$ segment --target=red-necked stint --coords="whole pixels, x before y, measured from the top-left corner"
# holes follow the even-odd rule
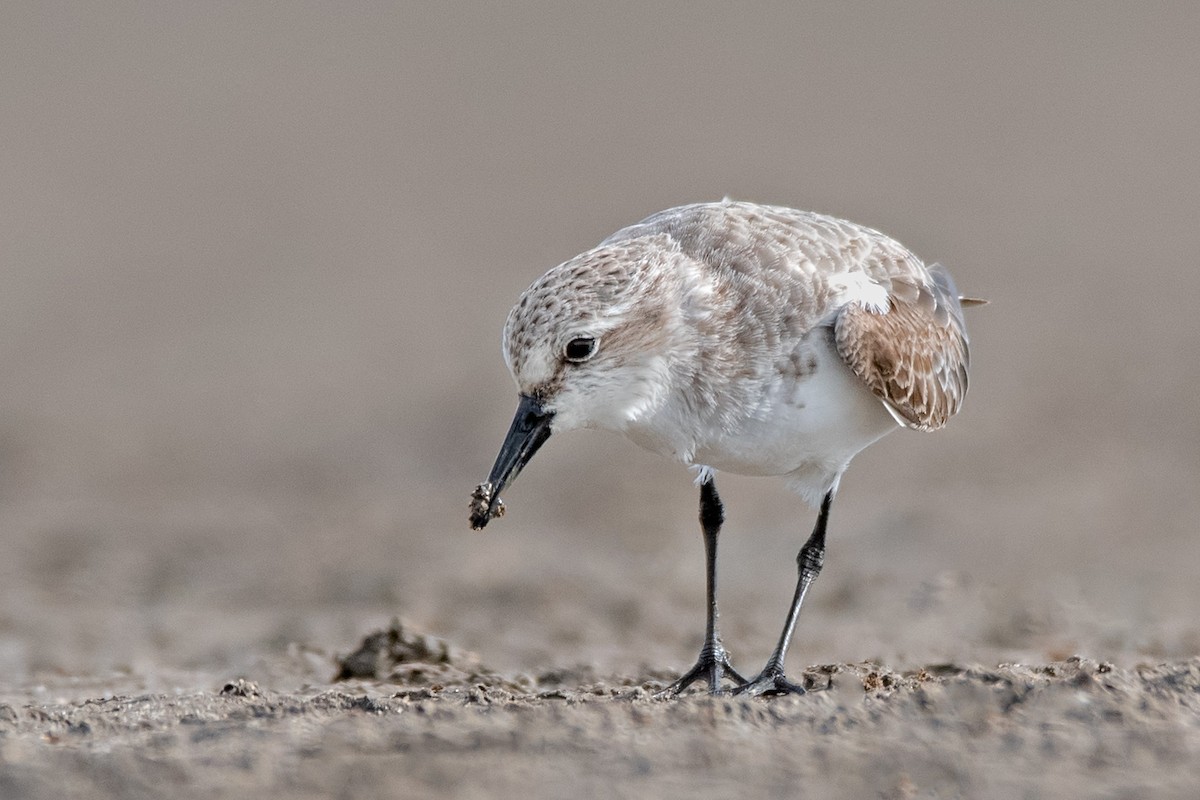
[[[594,248],[548,271],[526,291],[506,319],[502,352],[520,391],[518,409],[490,475],[472,496],[470,524],[478,530],[505,510],[499,496],[552,433],[591,427],[619,432],[648,449],[698,470],[700,517],[707,559],[707,629],[697,664],[662,693],[672,697],[702,677],[714,695],[731,679],[734,692],[754,695],[802,693],[804,688],[786,679],[783,663],[803,599],[823,564],[827,518],[842,474],[855,454],[895,429],[939,430],[960,408],[967,389],[969,354],[961,307],[976,302],[960,298],[948,273],[939,265],[928,266],[895,240],[861,225],[811,212],[727,200],[668,209],[615,233]],[[748,681],[733,669],[717,628],[716,552],[724,511],[713,480],[718,469],[751,476],[780,476],[819,512],[814,529],[797,556],[799,579],[778,644],[760,674]]]

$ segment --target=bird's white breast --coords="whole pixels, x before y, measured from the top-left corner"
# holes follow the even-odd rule
[[[752,476],[782,476],[810,502],[817,502],[834,484],[853,456],[899,426],[878,397],[848,368],[834,349],[824,328],[812,331],[797,348],[781,357],[774,370],[763,379],[757,403],[724,429],[694,429],[687,432],[692,444],[691,452],[679,452],[672,443],[683,440],[667,420],[676,420],[687,415],[667,413],[658,417],[659,430],[627,431],[636,442],[659,452],[668,451],[677,458],[723,471]]]

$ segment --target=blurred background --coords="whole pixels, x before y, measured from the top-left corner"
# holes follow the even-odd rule
[[[973,381],[965,411],[942,434],[897,433],[860,455],[841,487],[825,570],[802,617],[791,665],[881,658],[900,669],[941,661],[1041,661],[1077,653],[1127,664],[1200,652],[1200,446],[1197,210],[1200,206],[1200,5],[1026,3],[967,8],[953,3],[604,4],[603,8],[541,4],[13,3],[0,8],[0,684],[12,688],[56,679],[188,684],[243,674],[289,683],[330,676],[319,655],[346,651],[394,615],[471,651],[499,671],[586,664],[624,673],[691,665],[703,631],[703,559],[691,474],[610,435],[579,433],[552,440],[506,496],[509,514],[480,534],[467,529],[467,495],[489,470],[516,402],[499,350],[500,329],[513,300],[543,271],[659,208],[728,196],[829,212],[875,227],[950,268],[963,292],[993,301],[971,314]],[[776,481],[722,477],[729,519],[722,542],[722,626],[739,667],[755,671],[773,645],[795,578],[794,557],[815,515]]]

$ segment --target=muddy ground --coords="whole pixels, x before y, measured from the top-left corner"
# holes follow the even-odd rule
[[[1146,10],[1123,3],[857,6],[835,3],[671,7],[441,4],[320,6],[6,3],[0,11],[0,720],[0,797],[450,796],[1197,797],[1200,570],[1200,284],[1194,233],[1200,200],[1200,18],[1188,3]],[[467,529],[468,494],[489,469],[516,401],[497,343],[510,304],[539,273],[654,210],[723,195],[829,211],[884,230],[952,271],[963,292],[993,301],[969,316],[973,361],[966,408],[943,433],[891,435],[855,460],[833,510],[825,568],[802,614],[788,668],[814,685],[804,698],[652,700],[652,690],[693,663],[703,630],[703,559],[691,475],[614,437],[585,433],[551,439],[506,496],[508,514],[478,534]],[[813,512],[775,481],[718,476],[729,519],[721,541],[722,628],[738,669],[756,671],[777,637]],[[374,664],[375,676],[336,681],[342,659],[397,618],[427,646]]]
[[[5,768],[0,788],[5,797],[159,797],[163,796],[422,797],[702,796],[973,797],[1191,797],[1200,781],[1200,659],[1126,669],[1077,657],[1044,665],[967,666],[941,663],[902,674],[873,663],[821,665],[802,673],[808,695],[764,700],[690,694],[670,701],[655,698],[671,675],[648,679],[598,675],[588,668],[501,676],[444,651],[421,661],[379,659],[380,677],[281,691],[238,679],[218,690],[98,694],[80,702],[43,702],[0,705],[0,732]]]

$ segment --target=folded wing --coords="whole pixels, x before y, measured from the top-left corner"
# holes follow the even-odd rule
[[[872,311],[857,302],[847,305],[837,315],[834,325],[836,347],[842,358],[887,406],[902,424],[918,430],[929,431],[940,429],[960,408],[968,386],[969,348],[958,294],[948,273],[937,264],[928,269],[929,280],[892,276],[887,312]]]

